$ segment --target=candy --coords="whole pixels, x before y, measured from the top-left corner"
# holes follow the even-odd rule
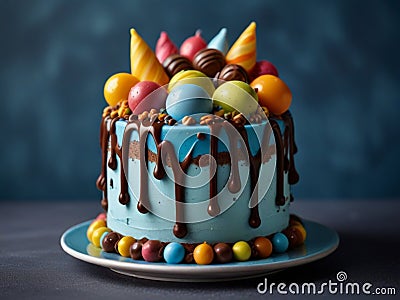
[[[228,81],[236,80],[241,81],[248,83],[249,83],[249,78],[247,72],[242,66],[235,64],[228,64],[223,68],[219,74],[216,75],[219,80]]]
[[[212,97],[215,106],[220,106],[226,112],[231,112],[236,111],[243,114],[243,115],[247,116],[256,111],[258,107],[258,100],[256,92],[247,83],[240,81],[229,81],[220,85],[215,91]]]
[[[239,261],[246,261],[250,258],[251,254],[251,249],[248,243],[244,241],[239,241],[235,243],[232,248],[234,258]]]
[[[194,84],[200,86],[204,89],[206,90],[210,97],[213,93],[214,93],[215,89],[214,85],[210,78],[209,78],[203,73],[197,70],[185,70],[187,71],[182,71],[173,76],[170,81],[168,87],[168,91],[170,92],[176,85],[185,84]]]
[[[96,220],[100,220],[98,219],[105,220],[106,222],[107,214],[106,213],[101,213],[94,219]]]
[[[118,73],[111,76],[106,82],[104,86],[104,97],[106,101],[109,105],[114,106],[121,100],[125,100],[128,99],[128,95],[130,90],[135,84],[139,82],[139,79],[132,75],[127,73]]]
[[[130,248],[129,251],[130,251],[130,255],[132,259],[138,260],[142,259],[142,254],[141,254],[143,243],[140,241],[136,241],[138,242],[133,243]]]
[[[89,226],[86,233],[87,237],[90,242],[92,241],[92,235],[94,231],[98,228],[102,227],[106,227],[106,222],[103,220],[94,220]]]
[[[252,22],[243,32],[235,42],[230,49],[226,55],[226,62],[229,64],[237,64],[242,66],[245,70],[249,72],[256,64],[256,23]]]
[[[173,54],[178,54],[178,49],[175,44],[171,41],[167,33],[163,31],[162,33],[161,31],[160,37],[157,42],[156,44],[155,53],[157,58],[161,64],[165,61],[166,58]]]
[[[169,94],[166,101],[166,107],[168,114],[176,120],[180,120],[184,117],[190,115],[200,113],[208,113],[212,112],[213,104],[211,99],[206,91],[201,87],[197,85],[193,84],[180,84],[182,85],[175,86]]]
[[[232,249],[228,244],[224,243],[219,243],[213,246],[215,247],[213,247],[215,254],[215,258],[217,262],[222,263],[226,263],[231,261],[233,257],[233,253]]]
[[[227,30],[226,28],[222,28],[217,35],[213,38],[212,38],[210,42],[208,43],[207,48],[214,49],[216,49],[220,51],[225,55],[227,52],[229,47],[227,37]]]
[[[209,264],[213,261],[214,257],[214,255],[213,248],[209,245],[206,243],[204,243],[197,246],[196,247],[193,252],[193,257],[196,263],[201,265],[205,265]]]
[[[285,252],[288,248],[289,244],[289,242],[286,236],[282,233],[277,233],[272,237],[273,251],[277,253],[281,253]]]
[[[259,237],[254,240],[254,248],[256,252],[256,257],[261,258],[266,258],[270,256],[273,250],[273,248],[272,244],[270,240],[264,237]]]
[[[169,264],[177,264],[181,262],[184,259],[185,255],[185,251],[184,247],[181,244],[174,242],[167,244],[164,249],[163,256],[165,261]]]
[[[141,81],[131,88],[128,97],[128,101],[129,107],[133,114],[138,115],[145,111],[149,111],[152,109],[158,110],[165,107],[165,103],[167,95],[166,89],[158,84],[152,81]]]
[[[152,50],[136,31],[135,29],[131,29],[130,57],[131,63],[131,73],[135,76],[142,81],[153,81],[157,83],[162,86],[167,83],[169,79],[162,66]]]
[[[163,246],[161,242],[157,240],[149,240],[143,244],[141,253],[144,260],[148,261],[149,262],[156,262],[161,260],[162,258],[161,251]]]
[[[194,36],[187,38],[182,44],[180,48],[180,53],[181,55],[186,57],[191,61],[192,61],[195,54],[200,50],[206,47],[207,45],[203,38],[201,36],[201,30],[197,30]]]
[[[118,246],[117,246],[119,254],[124,257],[130,257],[130,252],[129,250],[132,244],[136,242],[136,241],[133,237],[129,236],[123,236],[118,242]]]
[[[110,232],[103,238],[102,243],[102,249],[106,252],[114,252],[115,250],[115,246],[117,243],[122,237],[122,236],[115,232]]]
[[[257,91],[257,93],[259,100],[261,106],[265,106],[271,113],[276,115],[280,115],[287,111],[291,104],[292,99],[292,95],[290,90],[286,84],[279,78],[275,76],[271,75],[263,75],[253,80],[250,85]]]
[[[255,65],[252,70],[251,69],[249,76],[250,74],[251,81],[258,77],[262,75],[266,75],[268,74],[273,75],[277,77],[279,77],[278,72],[276,68],[271,62],[264,60],[260,61],[257,61]]]
[[[209,77],[214,77],[226,64],[224,56],[222,52],[216,49],[206,49],[201,50],[197,52],[193,59],[193,64],[194,68],[202,72]]]
[[[183,56],[178,54],[173,54],[165,59],[163,63],[163,66],[165,70],[169,77],[173,77],[173,76],[181,71],[186,70],[192,70],[193,66],[190,60]]]
[[[101,243],[100,244],[100,239],[105,232],[110,232],[111,230],[109,228],[105,227],[100,227],[96,229],[95,229],[91,237],[91,241],[94,246],[99,247],[100,247]]]

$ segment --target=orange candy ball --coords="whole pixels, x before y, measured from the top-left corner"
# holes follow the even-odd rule
[[[204,243],[199,245],[194,249],[193,256],[194,259],[197,264],[204,265],[210,264],[213,260],[214,256],[213,248],[209,245],[206,243]]]
[[[106,82],[104,86],[104,95],[105,99],[109,105],[114,106],[121,100],[127,100],[131,88],[139,82],[139,79],[132,75],[128,73],[118,73],[111,76]]]
[[[261,106],[265,106],[272,114],[276,115],[280,115],[289,109],[292,99],[292,95],[290,90],[286,84],[279,78],[272,75],[268,74],[266,75],[262,75],[253,80],[251,87],[257,91],[258,98]]]
[[[268,257],[272,254],[273,248],[272,244],[270,240],[264,237],[259,237],[254,240],[254,246],[257,252],[257,257],[261,258],[263,259]]]

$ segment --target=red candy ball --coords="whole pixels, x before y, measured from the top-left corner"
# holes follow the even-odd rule
[[[145,261],[152,262],[157,262],[161,260],[162,258],[162,251],[163,245],[160,241],[156,240],[148,240],[147,242],[143,244],[141,252],[142,256]]]

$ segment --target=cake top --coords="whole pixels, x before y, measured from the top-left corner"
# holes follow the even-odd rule
[[[256,22],[251,22],[229,49],[227,28],[222,28],[216,36],[207,43],[201,36],[201,31],[197,30],[194,36],[187,38],[178,49],[166,32],[161,32],[154,51],[147,44],[135,29],[131,29],[130,57],[131,65],[131,73],[115,73],[106,82],[104,88],[104,96],[109,106],[104,109],[103,116],[118,117],[128,119],[132,115],[137,116],[140,120],[157,118],[167,124],[172,125],[178,122],[185,125],[206,124],[210,114],[238,124],[259,123],[271,116],[279,117],[289,109],[292,98],[291,91],[279,75],[275,66],[267,60],[257,60],[256,49]]]

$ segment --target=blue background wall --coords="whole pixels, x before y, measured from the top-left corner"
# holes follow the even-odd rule
[[[168,1],[1,1],[0,2],[0,93],[1,99],[0,200],[25,199],[30,200],[49,199],[101,199],[95,183],[100,167],[100,150],[98,146],[98,126],[102,109],[105,105],[102,94],[103,84],[110,74],[129,70],[129,29],[134,26],[153,48],[161,30],[166,30],[178,45],[198,28],[202,28],[204,39],[209,40],[223,27],[228,27],[231,43],[253,19],[257,22],[258,58],[272,61],[295,95],[291,109],[295,119],[297,140],[300,151],[295,159],[302,179],[294,191],[296,196],[305,198],[390,198],[399,197],[400,144],[399,140],[400,84],[399,36],[400,20],[400,6],[398,1],[331,1],[327,0],[279,1],[197,1],[198,5],[184,1],[177,3]]]

